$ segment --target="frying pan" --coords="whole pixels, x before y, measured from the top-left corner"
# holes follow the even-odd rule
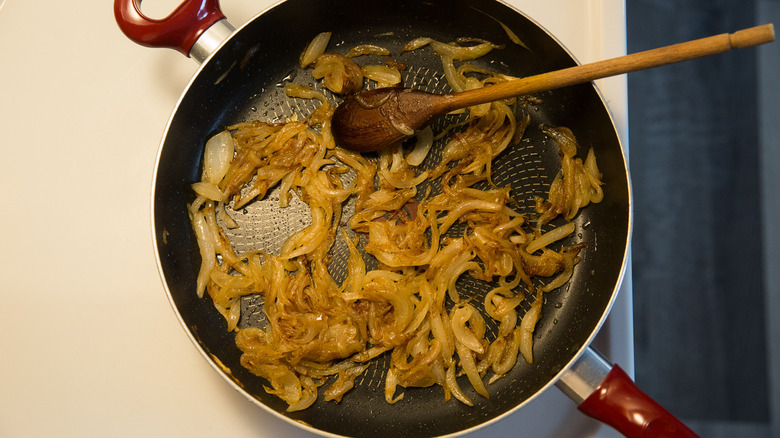
[[[523,142],[504,151],[493,164],[494,182],[499,186],[511,185],[521,210],[532,211],[536,194],[543,197],[559,166],[558,147],[544,137],[539,124],[566,126],[574,132],[583,148],[593,147],[606,185],[604,201],[583,209],[575,219],[578,231],[574,241],[587,243],[569,285],[546,294],[543,315],[535,331],[533,366],[520,361],[506,377],[489,386],[490,399],[476,395],[467,383],[460,384],[476,405],[472,408],[455,401],[445,402],[440,387],[406,389],[404,400],[391,406],[385,402],[382,387],[388,361],[381,357],[356,382],[340,404],[319,400],[307,410],[288,413],[286,403],[262,389],[267,382],[241,367],[234,337],[208,297],[199,300],[194,290],[201,259],[187,213],[187,203],[195,199],[190,184],[199,180],[204,141],[230,124],[248,120],[280,121],[291,115],[306,116],[315,108],[311,102],[285,97],[284,84],[297,83],[322,88],[298,67],[298,55],[315,34],[324,31],[334,32],[329,50],[344,53],[357,44],[373,43],[387,48],[410,67],[404,74],[404,85],[439,92],[448,91],[439,59],[423,50],[397,55],[405,43],[421,35],[448,42],[460,37],[476,37],[507,45],[475,63],[508,75],[525,76],[576,65],[574,58],[546,30],[514,8],[495,0],[445,0],[374,2],[362,0],[290,0],[277,4],[236,30],[224,19],[216,0],[187,0],[165,19],[152,21],[140,12],[140,0],[115,0],[115,16],[121,28],[129,38],[143,45],[174,48],[202,63],[171,116],[159,151],[153,185],[152,215],[157,261],[170,301],[186,331],[206,358],[230,384],[254,402],[283,419],[324,435],[413,437],[458,434],[494,421],[518,409],[555,383],[587,414],[610,424],[628,436],[695,436],[692,432],[636,388],[625,374],[589,346],[611,309],[625,271],[631,231],[632,207],[626,159],[608,110],[594,86],[587,84],[535,95],[542,102],[531,107],[532,122]],[[289,208],[278,208],[278,192],[273,192],[234,214],[240,228],[228,236],[238,251],[259,247],[275,253],[286,236],[306,226],[310,221],[305,204],[292,202]],[[243,300],[240,326],[263,325],[262,304],[249,297]],[[478,306],[490,287],[465,278],[459,281],[460,292]],[[333,249],[332,275],[339,282],[345,277],[347,249],[337,243]],[[512,30],[526,47],[512,43],[500,23]],[[436,147],[422,167],[433,167],[441,151]]]

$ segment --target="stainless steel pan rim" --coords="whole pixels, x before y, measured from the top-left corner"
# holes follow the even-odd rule
[[[165,146],[182,130],[175,125],[182,112],[189,111],[190,97],[210,77],[215,86],[235,68],[236,60],[225,63],[223,54],[242,44],[247,49],[246,41],[241,43],[242,33],[254,33],[258,22],[271,20],[269,16],[290,3],[302,3],[307,0],[290,0],[286,2],[279,2],[263,11],[235,31],[225,19],[219,20],[202,34],[193,47],[191,55],[202,62],[197,72],[189,82],[168,121],[156,159],[151,203],[152,217],[152,236],[156,249],[155,256],[169,301],[187,334],[207,361],[232,386],[250,400],[283,421],[324,436],[347,436],[290,416],[270,406],[267,401],[248,391],[246,386],[235,374],[235,369],[225,364],[220,357],[205,346],[201,335],[183,310],[180,300],[172,288],[179,281],[165,267],[171,263],[163,250],[170,242],[172,237],[161,223],[159,210],[167,203],[160,199],[160,187],[166,184],[170,146]],[[587,330],[587,335],[567,346],[567,360],[559,363],[545,383],[511,407],[472,424],[454,431],[447,431],[443,436],[457,436],[482,428],[510,415],[536,398],[554,383],[575,400],[586,398],[610,370],[610,365],[589,347],[611,310],[626,273],[633,221],[633,211],[627,161],[624,150],[617,137],[614,122],[603,97],[597,87],[582,86],[595,96],[593,104],[601,108],[606,115],[600,127],[616,146],[614,166],[622,171],[611,177],[624,180],[625,191],[621,206],[625,211],[621,224],[623,237],[609,247],[619,249],[612,259],[620,260],[609,269],[616,269],[615,279],[600,296],[607,297],[595,307],[594,321]],[[510,19],[523,20],[536,32],[540,32],[571,60],[575,58],[553,35],[536,22],[511,6],[499,1],[477,2],[477,3],[510,10],[517,16]],[[584,375],[571,369],[589,370]]]

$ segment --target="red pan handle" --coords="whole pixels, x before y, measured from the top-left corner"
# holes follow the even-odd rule
[[[581,412],[614,428],[629,438],[699,438],[695,433],[638,388],[628,375],[618,366],[611,363],[595,349],[588,347],[566,372],[562,374],[556,385],[577,404]]]
[[[152,19],[144,15],[140,9],[141,0],[114,0],[114,12],[116,20],[120,28],[127,37],[133,41],[144,46],[173,48],[188,56],[191,48],[200,35],[213,24],[225,17],[219,7],[219,0],[184,0],[168,17],[161,19]]]
[[[590,396],[577,407],[580,411],[613,427],[626,436],[631,438],[650,437],[667,437],[690,438],[699,437],[695,433],[674,416],[644,393],[618,365],[614,365],[607,376]]]

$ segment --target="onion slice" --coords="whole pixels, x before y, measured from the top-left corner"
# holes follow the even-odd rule
[[[332,32],[323,32],[319,34],[312,40],[301,54],[299,58],[299,63],[302,68],[306,68],[315,62],[317,58],[324,54],[332,34]]]
[[[542,304],[542,292],[541,290],[537,293],[535,301],[531,305],[531,307],[522,318],[520,325],[518,329],[520,338],[519,351],[528,364],[533,364],[533,355],[532,351],[533,343],[533,337],[534,329],[541,316]]]
[[[526,249],[529,254],[546,247],[551,244],[571,234],[575,231],[575,225],[573,222],[569,222],[564,225],[557,227],[533,240],[529,243]]]
[[[417,132],[415,145],[413,149],[406,157],[406,161],[413,166],[417,166],[421,164],[427,156],[433,144],[433,132],[431,127],[428,126]]]
[[[235,152],[235,142],[229,131],[223,131],[211,137],[206,143],[204,150],[204,180],[217,185],[226,175]]]
[[[378,83],[378,87],[384,87],[396,85],[401,82],[401,76],[400,72],[397,68],[381,65],[367,65],[362,67],[363,76]]]
[[[370,44],[364,44],[353,47],[346,55],[349,58],[365,55],[379,55],[386,56],[391,54],[390,50],[376,45]]]

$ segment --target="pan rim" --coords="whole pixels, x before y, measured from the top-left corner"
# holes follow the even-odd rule
[[[217,47],[198,67],[182,90],[176,103],[172,109],[161,138],[156,155],[151,184],[150,214],[152,239],[157,270],[170,305],[184,332],[209,365],[240,394],[267,412],[289,424],[320,436],[331,437],[341,437],[345,436],[326,431],[289,417],[273,409],[253,396],[238,384],[220,365],[217,359],[204,348],[187,324],[173,296],[163,268],[163,262],[159,249],[160,237],[157,232],[155,221],[157,186],[161,159],[166,141],[170,133],[172,123],[190,89],[210,62],[225,46],[236,38],[246,27],[287,0],[279,0],[262,10],[242,24],[222,42]],[[601,316],[583,343],[560,370],[532,395],[506,411],[478,424],[456,432],[437,436],[446,437],[461,436],[494,424],[506,418],[533,401],[556,384],[592,344],[610,314],[626,276],[630,259],[634,215],[632,186],[628,162],[627,150],[619,134],[612,110],[598,85],[592,82],[594,90],[607,114],[621,152],[621,157],[626,179],[628,211],[626,229],[626,240],[622,256],[622,263],[608,303],[603,307]],[[535,19],[504,0],[492,0],[518,13],[543,32],[569,56],[579,66],[580,61],[560,39]]]

